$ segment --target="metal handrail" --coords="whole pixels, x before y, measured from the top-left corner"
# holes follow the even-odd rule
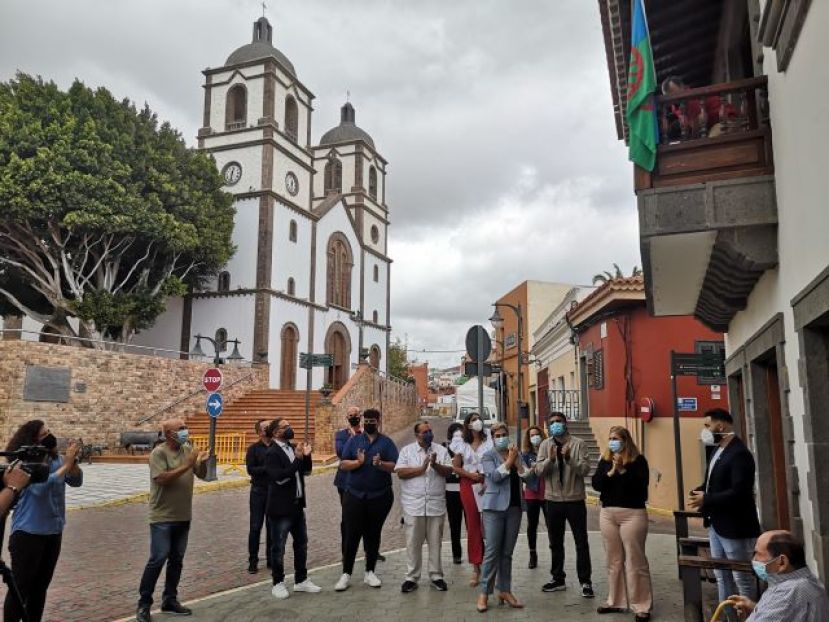
[[[155,413],[139,420],[135,425],[141,425],[168,411],[178,405],[202,393],[207,393],[206,389],[202,388],[199,388],[167,405]],[[257,375],[256,372],[252,372],[247,375],[239,378],[225,386],[224,388],[230,388]]]

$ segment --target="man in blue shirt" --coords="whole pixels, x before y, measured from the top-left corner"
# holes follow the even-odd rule
[[[343,591],[348,588],[360,540],[364,543],[366,554],[364,583],[372,587],[380,587],[382,583],[375,573],[381,539],[382,528],[394,501],[391,475],[398,459],[398,451],[392,440],[379,432],[378,427],[381,416],[380,410],[368,409],[363,412],[363,433],[353,437],[345,444],[339,468],[346,472],[345,492],[343,496],[343,512],[346,534],[345,551],[343,557],[343,574],[335,586],[335,591]]]

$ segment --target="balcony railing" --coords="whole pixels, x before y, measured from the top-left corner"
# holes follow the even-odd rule
[[[773,174],[771,135],[767,111],[767,77],[752,78],[688,90],[675,95],[657,97],[656,101],[661,143],[658,147],[656,165],[652,173],[636,167],[635,186],[637,191],[661,187]]]
[[[550,412],[562,412],[568,420],[578,420],[581,418],[580,403],[580,394],[578,390],[555,389],[548,389],[548,397],[550,408]]]
[[[244,129],[247,125],[245,120],[239,120],[241,121],[226,122],[226,131],[231,131],[235,130]]]

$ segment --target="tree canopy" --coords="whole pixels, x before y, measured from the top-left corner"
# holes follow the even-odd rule
[[[390,344],[388,352],[388,375],[394,377],[408,381],[412,381],[409,371],[409,363],[406,348],[398,337],[395,341]]]
[[[19,72],[15,79],[0,85],[0,313],[26,314],[62,335],[76,335],[68,318],[78,318],[79,332],[91,337],[129,340],[137,331],[150,326],[164,309],[166,298],[200,285],[226,263],[234,251],[231,240],[234,212],[232,195],[222,191],[222,179],[211,156],[187,147],[180,134],[167,123],[161,123],[147,105],[138,110],[129,100],[117,101],[106,88],[91,89],[76,80],[65,93],[54,84]]]

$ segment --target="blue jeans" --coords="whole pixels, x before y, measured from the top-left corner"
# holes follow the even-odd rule
[[[190,525],[189,521],[159,522],[150,524],[150,558],[144,570],[141,580],[139,591],[140,595],[138,606],[151,606],[153,602],[153,593],[162,569],[166,563],[165,587],[162,597],[162,603],[166,603],[177,599],[177,588],[180,580],[183,564],[183,559],[186,551]]]
[[[294,584],[303,583],[307,578],[307,530],[304,510],[297,505],[290,515],[280,516],[270,516],[269,521],[271,536],[271,549],[272,577],[274,585],[284,582],[284,556],[288,535],[290,534],[293,540],[294,565],[295,575]]]
[[[712,558],[728,559],[738,561],[752,561],[756,538],[735,539],[725,538],[717,534],[713,527],[709,528],[710,549]],[[717,580],[719,601],[726,600],[730,595],[739,594],[756,601],[756,582],[753,574],[745,572],[734,572],[730,570],[714,570]]]
[[[485,548],[480,583],[480,594],[491,594],[493,581],[498,592],[511,592],[511,577],[513,552],[519,533],[523,512],[521,506],[513,506],[504,511],[483,510],[483,528],[485,536]]]

